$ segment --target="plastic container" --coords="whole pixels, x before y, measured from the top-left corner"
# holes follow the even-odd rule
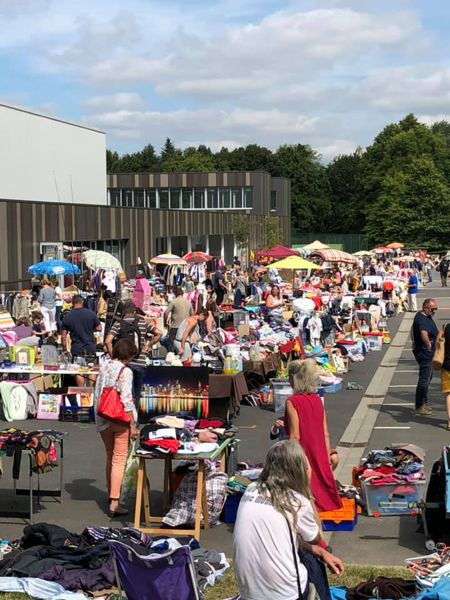
[[[239,325],[242,324],[248,324],[249,320],[249,316],[247,311],[242,310],[238,310],[233,313],[233,328],[237,330]]]
[[[239,504],[243,495],[241,492],[236,494],[228,495],[227,496],[222,513],[221,520],[225,523],[230,524],[234,524],[236,520]]]
[[[386,516],[397,515],[395,516],[408,515],[415,516],[417,513],[417,505],[423,500],[426,489],[426,481],[417,481],[413,483],[406,482],[398,483],[389,483],[382,485],[373,485],[368,482],[362,481],[362,491],[365,499],[367,514],[370,516]]]
[[[271,383],[273,391],[273,410],[277,413],[285,413],[285,405],[288,398],[293,395],[293,391],[288,380],[281,380],[271,379]]]
[[[94,422],[94,407],[69,407],[61,406],[60,409],[59,420],[65,422]]]
[[[323,530],[326,531],[352,531],[357,523],[357,516],[356,503],[354,499],[342,498],[342,503],[343,507],[340,509],[319,513],[319,516],[322,522]]]
[[[382,349],[382,337],[380,336],[366,336],[365,340],[369,351],[381,351]]]

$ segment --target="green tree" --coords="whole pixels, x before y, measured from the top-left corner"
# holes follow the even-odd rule
[[[182,170],[181,166],[182,162],[182,152],[179,148],[178,150],[169,138],[166,138],[165,143],[161,150],[160,157],[160,167],[162,172],[174,172]]]
[[[326,168],[321,164],[319,155],[307,145],[298,144],[294,145],[282,145],[273,156],[272,176],[288,177],[291,181],[291,199],[292,225],[294,229],[305,231],[324,231],[329,219],[331,209],[326,174]]]
[[[266,247],[271,248],[281,243],[282,239],[282,236],[280,228],[279,217],[271,215],[267,215],[264,219],[264,238],[266,242]]]
[[[160,168],[160,162],[158,157],[152,144],[148,144],[138,153],[141,165],[140,166],[142,172],[158,172]]]
[[[431,159],[426,157],[415,158],[405,167],[390,171],[383,180],[380,194],[370,209],[367,221],[367,232],[374,243],[379,244],[391,240],[400,239],[404,242],[433,249],[447,248],[450,243],[450,192],[444,176],[435,165]]]
[[[330,218],[327,230],[331,232],[339,232],[343,233],[352,232],[356,232],[360,230],[365,221],[365,203],[360,201],[362,151],[359,147],[353,154],[337,156],[326,168],[326,172],[330,197],[331,218]]]
[[[106,152],[106,163],[107,173],[115,173],[119,172],[120,158],[117,152],[107,149]]]

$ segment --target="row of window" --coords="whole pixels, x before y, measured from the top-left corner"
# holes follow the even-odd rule
[[[253,209],[253,187],[214,187],[212,188],[155,188],[147,189],[141,188],[127,189],[108,189],[108,199],[111,206],[159,209],[181,209],[185,210],[196,209]]]

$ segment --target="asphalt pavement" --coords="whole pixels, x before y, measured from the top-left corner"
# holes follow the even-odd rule
[[[411,315],[389,319],[389,327],[393,341],[391,348],[384,346],[381,352],[370,352],[363,363],[351,363],[349,373],[345,375],[343,389],[335,394],[327,394],[325,401],[332,445],[338,445],[342,459],[337,476],[342,482],[350,479],[351,465],[357,463],[366,446],[370,448],[384,447],[392,441],[417,440],[428,450],[427,465],[431,464],[448,435],[443,428],[444,414],[442,409],[430,418],[420,422],[411,417],[412,406],[388,406],[388,402],[409,403],[413,397],[413,388],[389,388],[386,398],[377,398],[377,379],[385,383],[392,372],[392,385],[414,385],[416,377],[410,351],[402,349],[406,341],[405,326],[409,332]],[[55,423],[44,421],[26,421],[12,424],[23,429],[55,427],[66,432],[64,467],[64,488],[62,504],[50,498],[44,500],[37,510],[34,522],[43,521],[55,523],[73,531],[80,531],[88,524],[110,526],[114,523],[128,524],[132,518],[112,522],[105,513],[107,506],[104,479],[104,448],[93,424]],[[354,532],[332,535],[332,546],[348,563],[399,564],[401,556],[414,554],[415,550],[422,551],[423,536],[414,533],[415,526],[411,519],[402,520],[391,517],[387,519],[362,518]],[[263,462],[270,445],[269,430],[277,416],[273,412],[255,407],[242,406],[240,414],[235,423],[239,428],[239,459],[252,463]],[[27,510],[27,497],[14,495],[11,473],[12,459],[4,458],[4,475],[0,482],[0,511],[6,509]],[[230,557],[232,548],[232,527],[222,524],[201,533],[201,541],[204,546],[222,551]],[[0,536],[12,539],[19,537],[27,522],[22,518],[0,517]],[[150,475],[152,504],[159,510],[162,490],[162,465],[153,460]],[[41,477],[41,487],[52,488],[57,485],[59,474],[56,470]],[[371,430],[379,419],[380,425],[406,423],[412,430]],[[348,381],[356,381],[364,387],[362,391],[347,391],[344,384]],[[435,382],[433,385],[433,403],[442,407],[442,401]],[[27,482],[26,465],[24,461],[19,485],[25,486]],[[445,294],[432,289],[438,299]],[[400,358],[402,367],[397,367],[396,357]],[[450,300],[447,299],[446,309],[450,310]]]
[[[406,313],[391,347],[385,355],[373,377],[369,397],[363,399],[366,418],[373,421],[359,438],[362,447],[350,449],[352,456],[338,476],[339,480],[350,483],[352,464],[358,464],[358,456],[363,456],[368,450],[381,449],[393,443],[414,443],[426,451],[425,468],[427,476],[431,471],[432,464],[439,458],[442,447],[450,442],[450,433],[446,431],[447,421],[444,396],[440,391],[440,373],[435,373],[431,382],[429,400],[434,413],[428,417],[414,417],[414,399],[418,370],[411,349],[410,330],[414,314]],[[330,541],[334,552],[347,563],[382,565],[401,565],[404,559],[419,554],[427,554],[424,534],[417,532],[416,518],[409,516],[396,517],[392,516],[376,518],[360,516],[354,532],[337,532],[332,534]],[[419,308],[424,298],[432,297],[437,300],[439,309],[435,319],[439,326],[448,321],[450,314],[450,293],[436,282],[420,291],[418,302]],[[349,428],[358,429],[354,422],[355,416],[349,423]]]

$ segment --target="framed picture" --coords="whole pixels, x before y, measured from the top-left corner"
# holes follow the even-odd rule
[[[94,387],[69,387],[63,397],[63,405],[67,407],[80,407],[89,408],[93,406],[94,400]]]
[[[62,394],[40,393],[38,398],[38,402],[37,419],[52,420],[59,420],[60,407],[62,402]]]

